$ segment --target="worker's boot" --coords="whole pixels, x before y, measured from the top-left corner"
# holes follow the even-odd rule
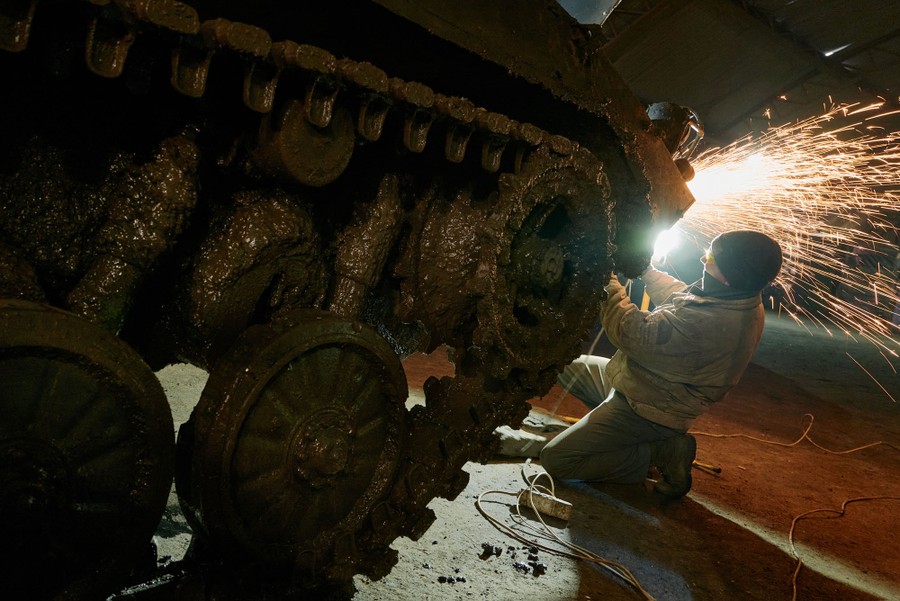
[[[681,434],[651,444],[651,465],[657,467],[664,477],[655,483],[655,490],[666,496],[676,498],[684,496],[691,489],[692,481],[691,468],[696,455],[696,440],[689,434]]]

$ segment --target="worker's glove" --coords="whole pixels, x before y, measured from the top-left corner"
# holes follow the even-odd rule
[[[614,275],[605,288],[607,294],[607,298],[602,307],[601,317],[601,321],[605,326],[607,322],[613,315],[621,312],[624,305],[631,303],[626,290],[626,289],[618,280]]]
[[[607,299],[603,304],[603,308],[600,317],[600,322],[606,330],[607,335],[613,344],[617,344],[618,332],[623,319],[630,313],[639,309],[632,302],[624,286],[618,282],[619,280],[613,277],[606,286]]]
[[[606,292],[608,301],[614,294],[622,293],[623,295],[625,292],[625,288],[618,280],[617,276],[613,275],[605,287]]]

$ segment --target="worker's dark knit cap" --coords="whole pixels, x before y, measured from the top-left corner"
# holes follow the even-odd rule
[[[721,234],[712,241],[710,248],[713,259],[732,288],[757,291],[761,290],[777,276],[782,264],[782,252],[778,243],[767,235],[752,230],[736,230]]]

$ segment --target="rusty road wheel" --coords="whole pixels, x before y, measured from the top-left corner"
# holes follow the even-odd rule
[[[174,469],[174,424],[160,383],[138,355],[118,339],[78,316],[50,307],[22,301],[4,300],[0,302],[0,511],[0,570],[0,598],[98,600],[115,591],[150,548],[151,538],[165,508]]]
[[[253,561],[289,569],[295,582],[324,576],[333,581],[349,580],[353,574],[381,571],[373,557],[388,554],[386,545],[372,535],[370,513],[391,488],[405,434],[407,386],[400,362],[388,344],[371,328],[320,312],[303,310],[271,325],[251,327],[232,351],[217,364],[188,425],[179,435],[179,447],[189,454],[190,470],[175,477],[184,510],[195,529],[227,563]]]

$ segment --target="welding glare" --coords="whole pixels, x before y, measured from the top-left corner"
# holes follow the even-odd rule
[[[697,171],[694,179],[687,184],[697,202],[712,202],[727,197],[745,196],[764,189],[771,185],[772,175],[778,172],[772,161],[768,159],[761,153],[754,153],[731,162],[723,162],[711,165],[701,171]]]
[[[678,231],[673,228],[662,231],[655,240],[652,262],[664,262],[668,255],[680,246],[681,241],[681,237]]]

